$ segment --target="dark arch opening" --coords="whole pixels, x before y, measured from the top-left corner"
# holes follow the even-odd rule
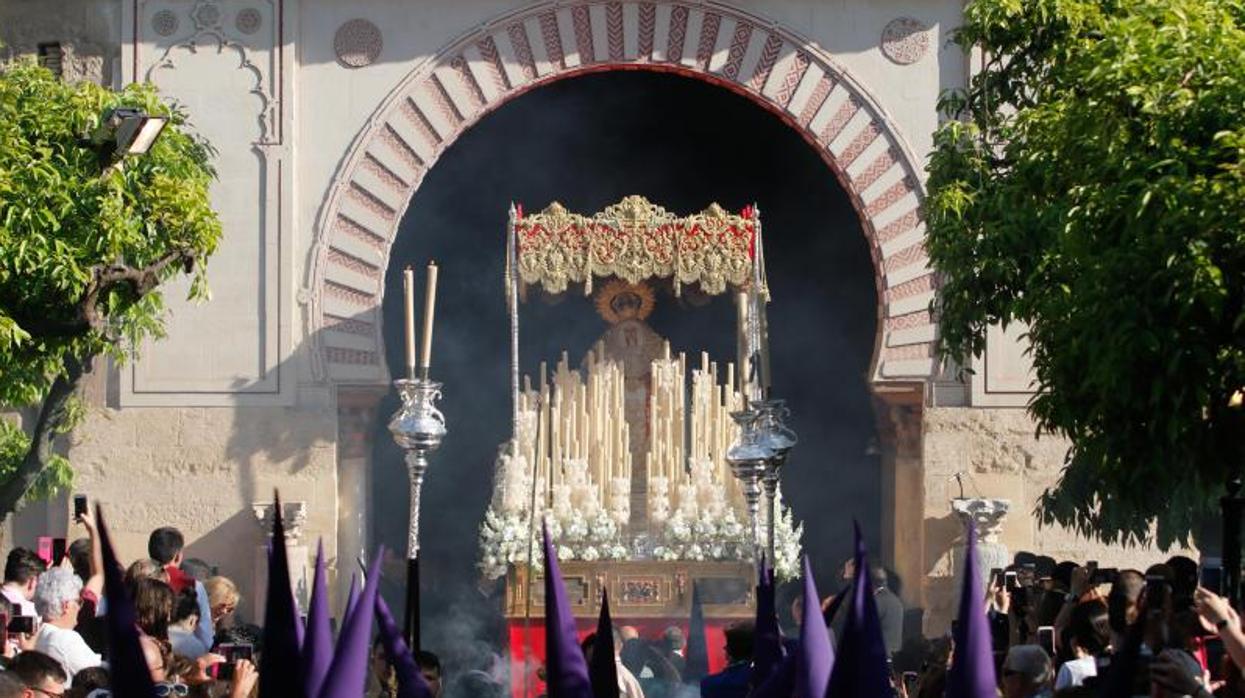
[[[851,553],[851,520],[861,521],[872,550],[879,550],[882,504],[880,463],[869,447],[876,433],[868,380],[877,327],[877,299],[872,262],[858,216],[829,167],[795,130],[745,97],[695,79],[669,73],[622,71],[584,75],[552,84],[513,99],[458,138],[426,176],[403,219],[390,258],[383,311],[387,365],[402,367],[401,269],[435,259],[442,265],[432,374],[447,385],[442,403],[450,433],[432,462],[422,500],[423,637],[428,649],[471,653],[501,638],[500,627],[476,582],[477,530],[492,492],[494,456],[510,429],[508,330],[502,280],[507,205],[512,199],[535,211],[556,200],[576,212],[595,212],[630,194],[640,194],[680,215],[697,212],[714,200],[732,211],[754,202],[761,207],[773,301],[770,312],[774,394],[788,399],[801,441],[783,474],[786,499],[805,526],[804,544],[827,591],[837,586],[837,565]],[[585,297],[572,292],[555,304],[532,299],[521,308],[523,372],[533,373],[541,360],[553,361],[566,348],[576,362],[606,327]],[[708,350],[719,361],[734,358],[733,307],[724,297],[695,308],[663,295],[649,323],[680,351]],[[381,405],[375,444],[373,528],[378,539],[400,555],[405,551],[407,488],[401,455],[384,428],[397,403],[392,393]],[[401,578],[388,580],[392,600],[399,603]]]

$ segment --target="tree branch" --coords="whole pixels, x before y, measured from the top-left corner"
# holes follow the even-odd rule
[[[53,454],[53,443],[59,426],[63,424],[67,416],[67,405],[71,397],[76,391],[87,366],[94,360],[94,355],[81,358],[67,355],[63,362],[64,372],[56,378],[42,404],[32,436],[31,447],[13,475],[0,485],[0,520],[13,512],[47,466]]]
[[[118,286],[128,286],[137,297],[141,297],[159,285],[162,273],[170,266],[183,265],[189,273],[197,259],[196,253],[186,250],[173,250],[146,267],[133,267],[121,264],[99,265],[90,268],[92,277],[74,311],[73,317],[66,319],[47,317],[13,317],[18,325],[33,337],[39,339],[69,338],[81,335],[92,330],[103,331],[106,319],[98,312],[99,298]]]

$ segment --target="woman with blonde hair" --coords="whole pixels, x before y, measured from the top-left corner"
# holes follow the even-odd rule
[[[204,585],[207,592],[213,626],[218,632],[222,629],[232,625],[233,615],[241,598],[236,584],[228,578],[223,576],[216,576],[208,579]]]

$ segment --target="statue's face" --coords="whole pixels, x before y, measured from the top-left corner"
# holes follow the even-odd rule
[[[626,319],[633,318],[637,316],[642,306],[642,300],[639,295],[633,292],[621,292],[610,300],[610,307],[619,318]]]

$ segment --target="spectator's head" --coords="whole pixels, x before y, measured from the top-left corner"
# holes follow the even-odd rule
[[[728,626],[725,630],[725,646],[728,659],[732,663],[751,659],[753,651],[753,643],[754,629],[752,621],[739,621]]]
[[[171,527],[162,527],[153,531],[150,535],[148,543],[148,553],[151,558],[163,566],[171,565],[180,567],[183,557],[183,551],[185,544],[184,537],[180,531]]]
[[[1203,676],[1203,669],[1196,659],[1186,651],[1175,649],[1166,649],[1161,652],[1156,660],[1155,667],[1160,663],[1169,667],[1168,672],[1176,672],[1183,673],[1187,678],[1200,681]],[[1187,698],[1191,695],[1184,690],[1176,690],[1165,686],[1163,681],[1158,679],[1158,674],[1152,673],[1151,698]]]
[[[34,590],[40,575],[47,569],[47,565],[35,552],[25,548],[18,547],[9,552],[6,562],[4,576],[4,585],[18,588],[26,600],[33,600]]]
[[[1055,558],[1048,556],[1038,556],[1035,561],[1035,571],[1037,579],[1041,581],[1053,580],[1057,564]]]
[[[91,578],[91,564],[92,550],[91,541],[85,537],[74,541],[68,546],[67,554],[74,571],[84,583]]]
[[[1017,645],[1010,648],[1004,661],[1002,672],[1003,676],[1002,685],[1004,698],[1029,698],[1037,695],[1047,688],[1052,678],[1052,668],[1051,659],[1039,645]]]
[[[7,670],[6,672],[0,672],[0,698],[24,698],[26,692],[26,688],[18,678]]]
[[[186,630],[192,630],[198,625],[200,613],[197,596],[193,590],[187,589],[176,596],[170,625]]]
[[[43,621],[66,629],[71,629],[76,626],[78,613],[80,607],[83,582],[70,570],[60,566],[49,570],[40,576],[33,599],[36,611]]]
[[[221,576],[216,576],[208,579],[204,584],[208,599],[212,617],[212,621],[215,626],[220,627],[227,625],[237,607],[240,598],[240,594],[236,585],[228,578]]]
[[[92,667],[81,670],[73,676],[73,687],[69,695],[87,697],[94,691],[101,689],[108,691],[110,686],[110,679],[108,670],[102,667]]]
[[[873,587],[877,589],[885,587],[889,588],[889,579],[887,570],[883,567],[879,565],[870,565],[870,574]]]
[[[1167,560],[1166,565],[1173,573],[1172,579],[1173,595],[1179,599],[1191,599],[1199,583],[1199,571],[1198,564],[1188,556],[1176,555]]]
[[[1121,570],[1112,586],[1108,596],[1109,625],[1112,631],[1121,635],[1126,631],[1128,626],[1136,621],[1139,602],[1145,587],[1145,580],[1143,575],[1136,570]]]
[[[580,644],[581,650],[587,662],[591,664],[597,636],[597,635],[594,631],[583,638]]]
[[[133,596],[138,581],[144,579],[154,579],[168,583],[169,579],[168,573],[161,564],[152,559],[141,559],[134,562],[126,571],[124,579],[126,585]]]
[[[173,612],[175,595],[169,584],[153,579],[143,579],[138,582],[135,588],[134,604],[139,628],[148,635],[162,641],[168,641],[168,628]]]
[[[49,696],[60,696],[63,692],[67,676],[59,661],[45,654],[35,651],[27,651],[19,654],[9,665],[8,671],[21,681],[27,690],[26,695],[32,698],[45,698]]]
[[[436,654],[426,651],[418,651],[415,655],[415,661],[425,681],[428,685],[433,698],[438,698],[442,691],[442,671],[440,661]]]
[[[624,625],[625,626],[620,626],[619,631],[623,642],[634,639],[640,639],[639,631],[634,626]]]
[[[649,657],[648,649],[644,640],[637,638],[632,638],[623,642],[618,652],[619,660],[632,674],[637,676],[641,675]]]
[[[681,628],[677,626],[669,626],[663,633],[663,648],[666,653],[671,654],[678,653],[683,649],[686,640],[683,632]]]
[[[1073,649],[1080,656],[1099,656],[1105,652],[1111,641],[1107,605],[1098,600],[1082,602],[1074,607],[1070,616],[1067,635],[1070,639]]]
[[[188,576],[201,583],[205,583],[210,577],[214,576],[213,568],[204,560],[197,558],[188,558],[183,560],[180,566],[181,571]]]
[[[1071,590],[1071,580],[1073,572],[1080,566],[1077,563],[1069,561],[1066,561],[1056,564],[1053,575],[1053,587],[1065,591]]]

